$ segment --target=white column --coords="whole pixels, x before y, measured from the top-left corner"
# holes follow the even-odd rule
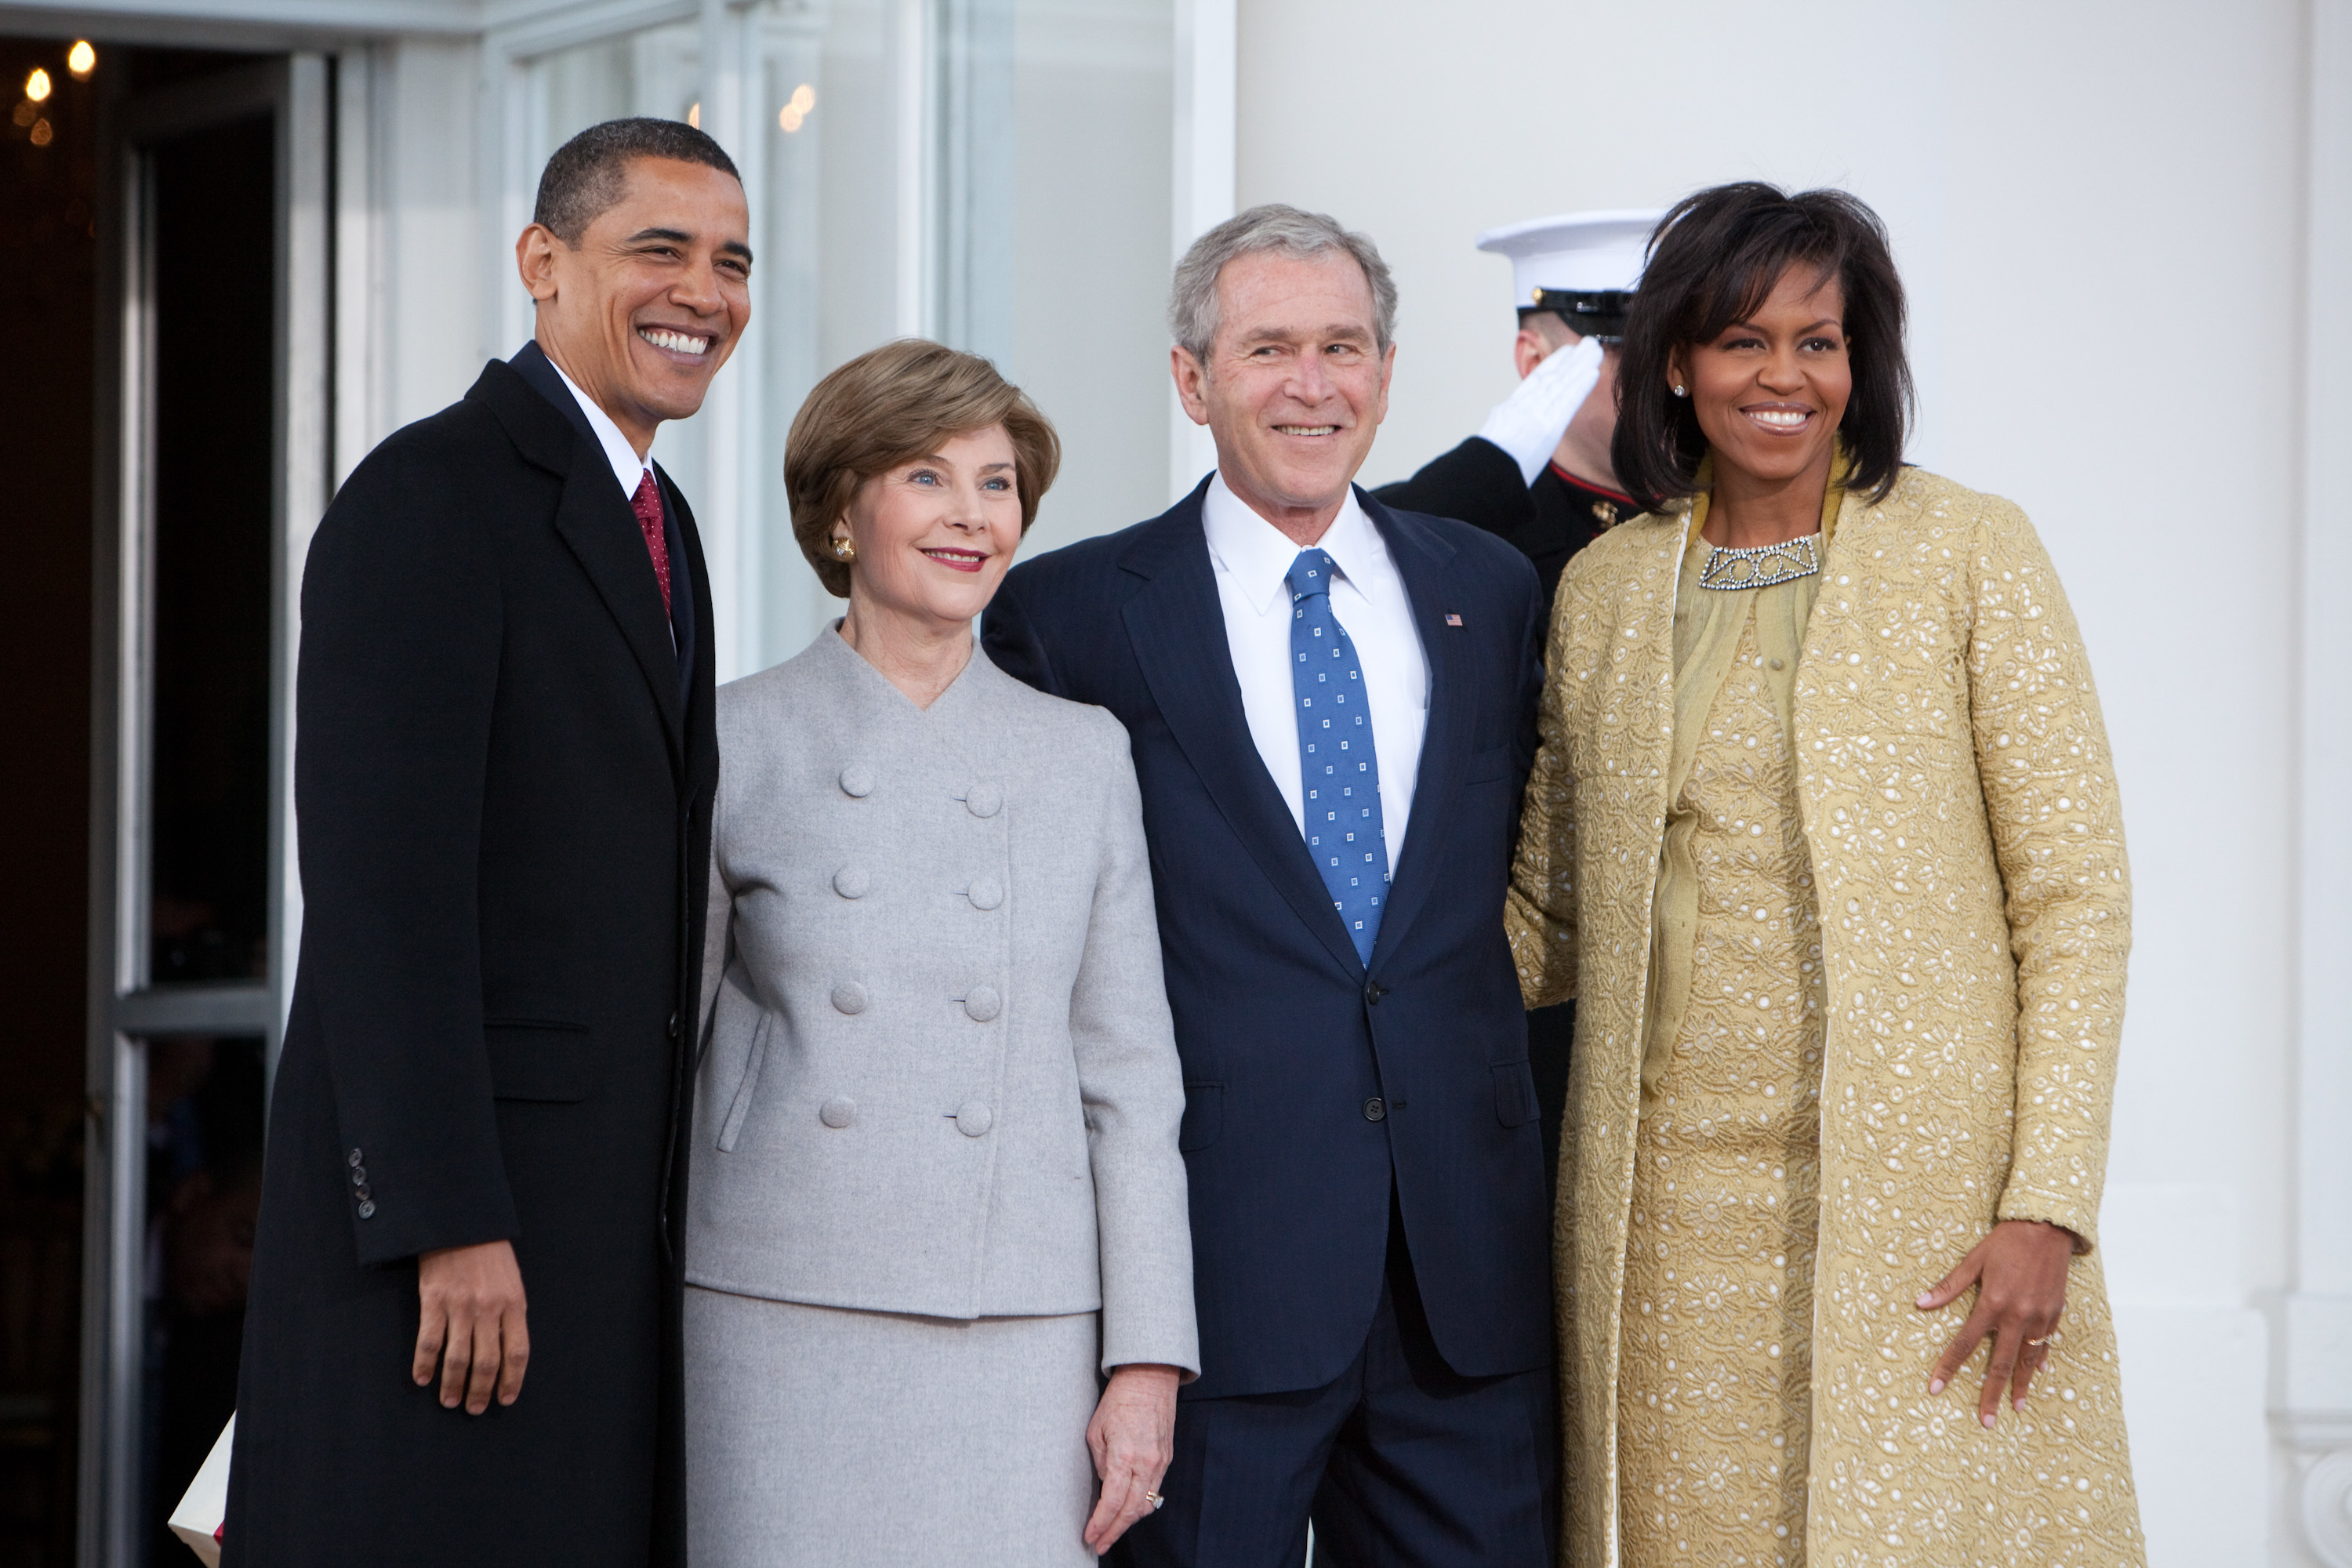
[[[2303,483],[2304,527],[2298,1035],[2291,1089],[2296,1148],[2294,1287],[2281,1304],[2273,1373],[2273,1430],[2289,1455],[2305,1544],[2327,1568],[2352,1568],[2352,623],[2342,612],[2343,584],[2352,581],[2352,494],[2345,484],[2340,458],[2352,447],[2352,301],[2344,291],[2352,272],[2352,0],[2312,0],[2309,58],[2308,248],[2305,271],[2306,340]]]
[[[1236,197],[1237,0],[1176,0],[1171,262],[1181,258],[1195,238],[1234,213]],[[1214,447],[1206,429],[1192,423],[1171,386],[1170,395],[1170,500],[1181,499],[1215,463]]]

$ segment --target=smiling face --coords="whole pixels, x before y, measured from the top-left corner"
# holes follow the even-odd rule
[[[1372,292],[1360,267],[1343,251],[1305,258],[1270,251],[1245,254],[1226,264],[1217,279],[1220,323],[1206,365],[1180,345],[1172,351],[1176,384],[1188,415],[1213,430],[1221,472],[1230,488],[1255,511],[1303,544],[1313,543],[1336,515],[1385,417],[1395,350],[1379,347]]]
[[[866,481],[830,538],[852,545],[850,616],[861,631],[885,621],[929,639],[967,626],[991,601],[1022,539],[1022,514],[1013,444],[1002,425],[948,438],[933,452]]]
[[[1671,361],[1672,380],[1687,387],[1697,420],[1713,450],[1720,479],[1726,467],[1747,478],[1775,485],[1818,473],[1825,485],[1837,433],[1853,390],[1853,376],[1843,323],[1843,289],[1834,274],[1824,279],[1813,267],[1797,265],[1785,269],[1759,307],[1706,342],[1676,351]]]
[[[740,184],[723,171],[671,158],[640,157],[629,161],[622,199],[589,222],[573,247],[540,224],[528,226],[516,245],[519,269],[537,305],[537,341],[563,371],[610,416],[643,456],[660,421],[692,416],[750,321],[748,210]]]

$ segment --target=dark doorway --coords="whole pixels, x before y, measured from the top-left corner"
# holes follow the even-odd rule
[[[75,1548],[89,848],[98,110],[96,80],[71,69],[71,42],[0,38],[0,341],[12,344],[10,374],[0,377],[0,428],[10,433],[9,502],[0,508],[6,613],[0,616],[0,728],[10,759],[0,770],[0,1568],[66,1568]]]
[[[0,37],[0,331],[14,351],[0,389],[0,426],[11,434],[8,503],[0,506],[1,653],[0,886],[0,1568],[66,1568],[85,1542],[109,1563],[187,1562],[162,1524],[231,1411],[261,1146],[266,1042],[245,1026],[168,1027],[169,998],[133,1022],[91,1014],[92,995],[251,985],[267,974],[269,918],[276,401],[280,388],[278,125],[267,105],[126,149],[102,144],[127,103],[168,89],[199,100],[257,56]],[[112,450],[112,329],[127,303],[105,280],[134,213],[142,217],[144,446]],[[120,1291],[137,1300],[123,1355],[99,1355],[82,1300],[89,1240],[112,1224],[132,1236]],[[81,1516],[100,1495],[81,1468],[89,1429],[119,1429],[124,1532],[92,1538]],[[131,1031],[144,1089],[102,1138],[120,1050],[113,1029]],[[139,545],[125,555],[114,498],[132,492]],[[104,1365],[105,1406],[83,1407],[85,1368]],[[142,919],[112,919],[126,879]]]

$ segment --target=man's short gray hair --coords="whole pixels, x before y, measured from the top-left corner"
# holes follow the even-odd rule
[[[1384,354],[1393,340],[1398,292],[1390,270],[1369,237],[1347,229],[1331,217],[1281,204],[1265,204],[1242,212],[1202,235],[1190,247],[1174,271],[1168,318],[1174,341],[1205,366],[1209,361],[1221,317],[1217,281],[1224,266],[1242,256],[1271,252],[1307,260],[1338,251],[1353,259],[1361,269],[1371,294],[1377,346]]]

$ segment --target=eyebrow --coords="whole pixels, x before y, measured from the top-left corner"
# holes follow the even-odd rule
[[[1295,333],[1287,329],[1273,327],[1261,328],[1244,335],[1244,343],[1256,343],[1289,341],[1295,336],[1304,336],[1327,341],[1347,340],[1368,341],[1375,335],[1370,327],[1360,323],[1336,323],[1303,333]]]
[[[1799,329],[1800,332],[1810,332],[1824,326],[1833,326],[1843,331],[1842,320],[1834,318],[1821,318]],[[1749,321],[1743,320],[1734,321],[1725,328],[1726,331],[1739,329],[1760,333],[1765,331],[1764,328]]]
[[[654,226],[642,229],[629,237],[629,243],[635,244],[656,240],[690,245],[694,237],[685,231],[667,227]],[[753,253],[749,246],[740,241],[729,240],[720,243],[719,248],[721,253],[739,257],[747,262],[753,260]]]

